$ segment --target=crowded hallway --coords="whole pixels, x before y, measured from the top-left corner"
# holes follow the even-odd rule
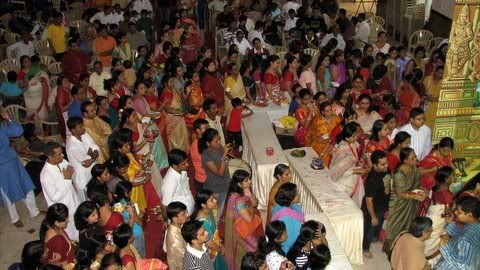
[[[82,0],[21,1],[23,6],[5,4],[0,12],[0,209],[1,269],[155,270],[172,269],[238,270],[435,269],[480,270],[480,172],[465,170],[465,158],[457,151],[462,143],[454,134],[434,135],[432,108],[443,98],[440,94],[443,79],[476,62],[463,63],[461,35],[470,40],[479,35],[461,27],[472,24],[468,4],[461,8],[453,37],[434,37],[431,31],[411,25],[398,36],[374,5],[335,0]]]

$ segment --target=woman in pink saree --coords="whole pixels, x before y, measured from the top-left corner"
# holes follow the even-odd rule
[[[225,244],[224,248],[226,261],[230,270],[240,269],[241,261],[246,252],[256,252],[258,240],[264,235],[262,222],[259,211],[257,209],[258,201],[253,195],[251,191],[251,183],[250,174],[243,170],[237,170],[233,175],[231,181],[227,206],[225,216]]]
[[[359,135],[360,126],[354,122],[346,124],[339,136],[337,136],[337,143],[334,147],[332,155],[332,158],[329,169],[329,175],[333,181],[340,185],[344,190],[352,199],[356,203],[358,207],[361,207],[362,199],[364,195],[364,190],[363,181],[361,175],[367,171],[362,166],[360,157],[358,153],[359,144],[357,142],[357,138]]]

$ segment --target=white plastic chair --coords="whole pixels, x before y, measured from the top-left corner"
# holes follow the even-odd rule
[[[21,111],[25,112],[24,116],[26,114],[27,110],[25,107],[18,105],[14,104],[5,107],[4,110],[8,112],[12,120],[16,121],[17,122],[22,122],[23,119],[21,119],[20,111]]]
[[[425,46],[423,47],[428,48],[430,40],[433,38],[433,33],[427,30],[417,30],[410,36],[408,46],[408,51],[412,51],[418,46]]]
[[[319,51],[317,49],[307,48],[302,51],[306,54],[311,56],[312,58],[312,60]]]
[[[34,46],[35,50],[40,56],[45,55],[50,56],[52,55],[52,51],[49,42],[45,40],[37,40],[39,41],[34,41]]]
[[[385,25],[385,19],[383,17],[377,16],[373,16],[371,17],[366,19],[366,22],[369,23],[375,23],[380,24],[383,28]]]
[[[48,66],[48,71],[49,71],[51,75],[58,75],[63,72],[61,63],[57,62],[55,62],[53,63],[52,64]]]

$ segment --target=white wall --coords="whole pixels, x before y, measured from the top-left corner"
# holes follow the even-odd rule
[[[432,10],[434,10],[439,13],[451,19],[452,19],[453,15],[454,5],[455,7],[455,1],[453,0],[429,0],[432,1]]]

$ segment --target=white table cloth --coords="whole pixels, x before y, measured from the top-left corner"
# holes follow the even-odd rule
[[[269,106],[262,107],[251,105],[249,105],[249,108],[255,113],[259,113],[266,112],[268,115],[269,120],[270,118],[270,123],[272,123],[282,117],[288,115],[288,111],[289,105],[281,104],[283,105],[279,106],[270,101],[268,105]]]
[[[287,160],[273,130],[272,125],[266,112],[258,112],[247,118],[242,118],[242,128],[243,150],[242,159],[246,161],[252,168],[252,189],[259,202],[259,209],[266,209],[269,192],[275,181],[273,174],[275,168],[279,163],[288,164]],[[273,157],[266,154],[266,147],[272,147],[274,151]]]
[[[285,150],[286,157],[289,161],[290,167],[292,174],[292,181],[298,185],[302,196],[302,203],[306,214],[315,214],[323,211],[328,218],[340,242],[352,264],[363,264],[362,250],[363,232],[363,216],[362,212],[340,186],[330,180],[326,169],[320,170],[314,170],[309,166],[313,157],[317,156],[313,149],[309,147],[299,148],[306,151],[306,156],[301,158],[295,158],[290,154],[293,149]]]
[[[327,217],[324,213],[319,213],[315,214],[310,214],[305,216],[305,221],[312,220],[318,221],[325,225],[326,233],[326,239],[327,239],[331,255],[331,262],[327,265],[326,270],[353,270],[352,266],[334,231],[334,230]]]

